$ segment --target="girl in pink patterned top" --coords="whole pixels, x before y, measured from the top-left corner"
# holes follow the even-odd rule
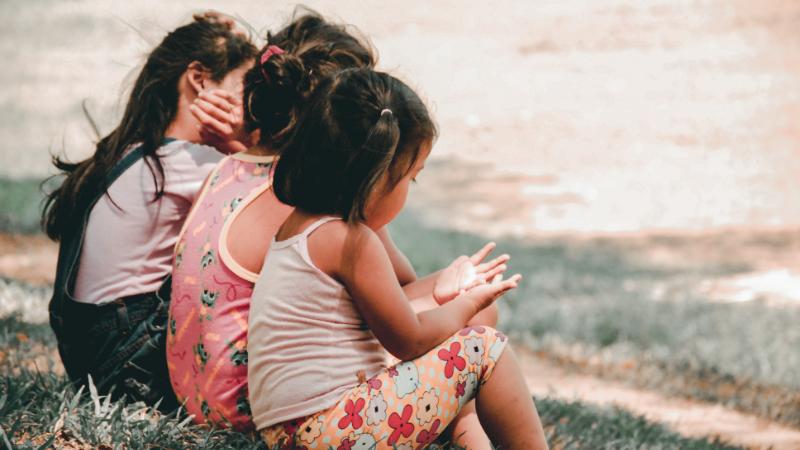
[[[223,159],[214,170],[185,223],[176,248],[173,270],[173,284],[167,345],[167,359],[173,388],[188,412],[205,421],[228,424],[237,429],[251,428],[247,398],[246,369],[247,363],[246,340],[250,297],[257,274],[244,268],[231,258],[226,245],[227,229],[243,207],[270,189],[269,178],[273,157],[242,154],[234,154]]]
[[[192,209],[179,238],[173,263],[173,285],[168,326],[167,358],[171,382],[177,396],[198,423],[211,423],[247,431],[253,428],[248,402],[246,338],[251,293],[271,239],[292,209],[277,200],[271,190],[269,174],[276,154],[288,139],[299,108],[321,78],[346,67],[372,67],[375,59],[369,47],[349,34],[343,26],[327,22],[319,15],[309,12],[297,18],[277,34],[268,34],[268,44],[259,54],[259,63],[245,75],[245,103],[217,90],[194,103],[193,114],[205,125],[204,133],[221,141],[240,140],[240,135],[254,132],[259,144],[244,152],[227,157],[216,166]],[[244,117],[244,130],[236,126]]]

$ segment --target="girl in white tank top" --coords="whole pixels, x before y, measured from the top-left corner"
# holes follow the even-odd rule
[[[300,118],[294,138],[282,154],[272,183],[277,199],[296,208],[281,227],[270,248],[252,297],[248,339],[250,401],[255,425],[270,448],[278,443],[294,448],[423,448],[434,442],[467,402],[477,397],[481,424],[495,443],[507,449],[546,449],[540,420],[506,336],[490,327],[465,327],[469,319],[519,283],[519,274],[502,281],[506,265],[497,262],[472,266],[466,256],[458,259],[440,274],[433,291],[439,307],[415,314],[396,278],[389,257],[374,230],[380,230],[398,214],[405,202],[410,184],[422,169],[435,136],[435,128],[421,99],[402,82],[386,74],[363,69],[342,71],[319,85]],[[388,367],[383,365],[386,350],[402,362]]]

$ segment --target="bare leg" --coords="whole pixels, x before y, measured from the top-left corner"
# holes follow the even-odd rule
[[[447,429],[450,436],[450,442],[466,448],[469,450],[491,450],[492,446],[486,433],[482,427],[477,414],[475,401],[474,400],[467,403],[462,409]]]
[[[501,450],[543,450],[548,448],[539,416],[515,356],[510,346],[506,346],[487,382],[479,389],[477,399],[477,412],[483,427],[496,445],[499,445]]]
[[[447,429],[445,435],[450,436],[450,441],[470,450],[493,450],[488,437],[481,426],[476,410],[474,399],[465,405]],[[484,325],[492,327],[496,326],[498,317],[496,305],[492,304],[474,316],[466,325],[473,326]],[[434,308],[439,305],[431,298],[423,298],[411,301],[411,305],[416,313]]]

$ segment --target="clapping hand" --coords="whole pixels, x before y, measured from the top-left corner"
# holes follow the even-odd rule
[[[433,296],[437,303],[442,304],[452,300],[456,297],[480,285],[502,283],[503,274],[508,267],[505,263],[509,261],[510,256],[505,254],[485,263],[481,262],[495,249],[495,243],[489,243],[470,257],[461,256],[455,260],[446,268],[442,270],[434,285]],[[516,281],[504,289],[498,295],[516,286]],[[498,287],[494,285],[492,292]]]

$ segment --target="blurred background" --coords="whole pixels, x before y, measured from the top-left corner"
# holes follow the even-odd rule
[[[800,2],[789,0],[540,0],[420,2],[307,1],[303,4],[352,25],[370,39],[380,54],[380,68],[403,78],[427,98],[441,129],[428,166],[411,192],[409,209],[393,225],[394,236],[422,275],[494,238],[512,257],[512,269],[526,276],[522,287],[501,301],[501,323],[527,351],[533,393],[582,402],[594,415],[639,414],[685,437],[721,436],[736,445],[800,448],[800,260]],[[5,0],[0,5],[5,24],[0,30],[0,77],[0,227],[0,311],[25,323],[42,323],[54,265],[54,246],[37,234],[38,184],[52,172],[49,155],[62,152],[76,160],[90,155],[95,137],[81,109],[85,106],[105,133],[117,123],[127,90],[150,49],[171,29],[191,19],[191,13],[214,8],[246,22],[256,40],[290,20],[294,3],[242,1],[101,2],[97,1]],[[616,401],[625,411],[590,408]],[[547,404],[544,415],[566,405]],[[660,401],[674,409],[647,408]]]

